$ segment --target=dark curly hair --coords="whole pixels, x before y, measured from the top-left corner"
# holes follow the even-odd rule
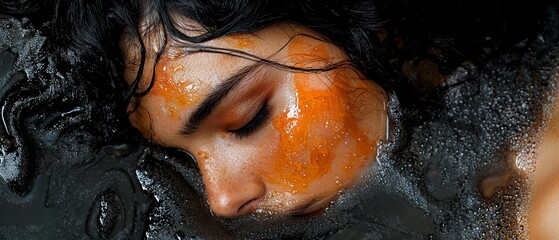
[[[436,0],[430,1],[344,0],[293,0],[284,2],[265,0],[219,0],[210,1],[188,0],[163,1],[157,0],[1,0],[0,5],[0,20],[4,14],[25,19],[24,24],[31,24],[45,36],[46,53],[52,54],[58,69],[68,72],[67,76],[77,76],[74,81],[83,81],[99,91],[87,99],[84,91],[76,91],[71,100],[77,105],[87,101],[121,103],[117,112],[126,118],[126,108],[131,97],[146,94],[136,88],[144,67],[144,61],[140,61],[137,82],[130,86],[123,81],[124,63],[120,46],[123,36],[141,40],[145,33],[140,28],[141,19],[149,18],[151,26],[163,29],[164,37],[182,40],[197,45],[209,40],[234,33],[252,33],[273,24],[287,22],[313,29],[324,41],[332,42],[344,51],[353,67],[360,70],[366,77],[378,83],[400,102],[403,110],[403,124],[416,124],[424,120],[428,112],[421,109],[438,106],[437,97],[448,88],[462,82],[433,82],[433,75],[448,75],[461,66],[473,71],[462,81],[483,81],[476,78],[476,71],[489,72],[496,64],[484,66],[492,57],[508,58],[503,53],[521,53],[533,51],[534,43],[545,38],[538,35],[545,26],[546,11],[550,5],[557,11],[558,2],[554,0],[535,0],[528,4],[502,0],[484,1],[452,1]],[[178,30],[175,16],[182,16],[198,22],[205,29],[201,35],[189,36]],[[402,160],[396,165],[409,172],[427,168],[422,166],[408,167],[420,161],[412,152],[404,152],[395,159]],[[201,47],[197,50],[240,56],[258,61],[266,61],[233,49],[214,49]],[[25,105],[14,107],[18,112],[32,112],[42,108],[53,111],[44,104],[30,108]],[[17,185],[11,181],[22,197],[30,190],[29,180]],[[80,126],[95,123],[105,126],[113,123],[86,119]],[[79,138],[69,138],[69,144],[63,151],[83,148],[72,145]],[[18,157],[25,158],[37,152],[35,147],[31,147]],[[12,125],[21,124],[24,114],[14,114]],[[146,59],[146,49],[140,40],[139,51],[142,60]],[[471,173],[460,173],[461,169],[454,169],[454,178],[458,179]],[[110,136],[119,135],[116,130],[101,132],[97,135]],[[58,95],[63,95],[75,86],[69,84]],[[68,102],[68,98],[60,97],[54,104]],[[26,96],[29,91],[21,91],[12,97]],[[99,133],[86,128],[84,136]],[[457,195],[455,201],[470,201],[461,195]],[[16,133],[26,134],[27,128],[16,129]],[[428,159],[433,164],[440,164],[441,159]],[[89,156],[78,151],[75,156]],[[98,114],[107,119],[115,116]],[[30,147],[29,141],[21,144]],[[549,44],[556,44],[556,37]],[[52,98],[45,98],[51,105]],[[455,208],[457,203],[452,202],[451,207]],[[44,80],[44,85],[53,83]],[[99,143],[91,151],[98,149]]]
[[[432,93],[433,87],[425,86],[421,67],[427,61],[434,64],[441,74],[448,74],[467,60],[475,62],[497,50],[523,47],[533,39],[549,1],[534,2],[528,5],[499,1],[484,2],[476,1],[389,1],[359,0],[341,1],[335,0],[263,1],[235,0],[207,1],[203,0],[143,1],[136,0],[122,1],[64,1],[4,0],[0,12],[28,17],[50,36],[50,45],[54,50],[65,51],[70,47],[87,63],[89,69],[94,68],[110,81],[118,97],[126,103],[137,91],[137,83],[129,87],[124,84],[122,78],[123,64],[118,43],[125,29],[129,29],[132,35],[141,40],[141,34],[138,28],[140,20],[150,15],[153,24],[163,26],[166,36],[194,43],[200,43],[222,36],[237,33],[250,33],[279,22],[288,22],[307,27],[320,34],[323,38],[344,50],[352,64],[364,74],[398,97],[404,106],[423,104],[427,93]],[[173,16],[183,16],[201,24],[206,32],[196,36],[187,36],[177,29]],[[145,59],[145,48],[141,42],[141,59]],[[144,65],[142,60],[138,69],[141,76]]]
[[[144,61],[139,62],[136,84],[128,85],[123,80],[124,64],[120,45],[123,39],[140,40],[145,34],[140,25],[142,19],[149,18],[151,26],[162,29],[165,37],[189,42],[203,51],[234,55],[273,64],[234,49],[214,49],[201,46],[205,41],[236,33],[252,33],[271,25],[286,22],[306,27],[317,33],[322,39],[340,47],[348,57],[350,64],[370,79],[378,83],[401,103],[402,111],[409,111],[401,116],[402,126],[417,124],[429,117],[426,108],[439,106],[438,97],[447,89],[463,82],[474,81],[480,82],[494,76],[508,78],[503,84],[515,82],[516,71],[508,71],[532,60],[517,61],[502,70],[512,74],[488,74],[499,64],[505,64],[513,59],[508,54],[544,51],[549,52],[549,45],[557,43],[557,23],[546,26],[547,9],[552,9],[557,19],[557,0],[535,0],[528,4],[501,0],[480,1],[446,0],[421,1],[353,0],[292,0],[283,2],[267,0],[219,0],[209,1],[191,0],[171,1],[148,0],[0,0],[0,20],[5,14],[19,18],[46,36],[44,53],[52,55],[40,61],[51,61],[62,74],[76,78],[59,78],[58,85],[43,79],[30,79],[31,83],[39,82],[44,85],[64,86],[56,95],[39,99],[44,95],[42,89],[28,89],[23,80],[8,100],[11,132],[0,132],[0,146],[15,153],[10,161],[21,164],[18,169],[25,176],[12,179],[8,184],[22,197],[30,191],[34,173],[42,173],[38,169],[50,167],[51,161],[34,161],[34,155],[47,154],[59,165],[62,159],[70,159],[68,166],[87,159],[105,143],[88,137],[92,135],[113,138],[117,135],[124,135],[120,129],[97,131],[117,121],[102,121],[116,116],[105,113],[115,111],[129,129],[125,110],[131,98],[145,93],[136,88],[144,67]],[[462,171],[466,167],[451,169],[446,161],[453,161],[457,158],[434,159],[431,154],[421,155],[413,150],[403,150],[394,158],[396,169],[421,180],[425,169],[445,169],[450,183],[463,183],[464,179],[470,180],[479,174]],[[508,98],[501,98],[496,110],[484,114],[499,116],[485,126],[504,129],[508,133],[490,140],[522,131],[504,127],[522,122],[525,130],[533,121],[535,112],[529,112],[527,118],[509,119],[517,112],[501,114],[502,103],[515,104]],[[32,113],[41,110],[54,112],[50,115],[41,113],[39,120],[47,119],[43,125],[48,125],[45,131],[35,131],[36,135],[64,131],[72,133],[64,140],[65,146],[33,143],[53,142],[51,134],[41,141],[26,140],[29,130],[39,127],[35,121],[24,124],[24,120],[36,117]],[[437,217],[439,223],[456,209],[465,210],[471,220],[471,208],[471,198],[458,194],[449,201],[436,201],[444,211],[429,217]],[[66,120],[56,126],[49,123],[61,113],[54,105],[80,106],[89,102],[97,103],[77,120]],[[203,34],[194,36],[183,35],[174,19],[178,15],[197,21],[204,29]],[[433,131],[423,130],[414,145],[423,147],[423,140],[444,141],[449,135],[432,136]],[[472,145],[477,149],[479,140],[485,138],[476,136],[466,141],[462,138],[451,139],[446,145],[456,143],[456,148]],[[458,82],[444,82],[459,66],[468,71]],[[486,169],[490,165],[466,160],[486,158],[462,158],[467,167]],[[168,162],[155,162],[152,169],[167,174]],[[457,107],[452,114],[471,116],[484,111],[467,111]],[[553,26],[555,37],[540,36],[543,28]],[[25,98],[30,95],[39,100],[17,105],[17,97]],[[520,89],[533,78],[527,77],[509,88]],[[146,49],[139,40],[140,60],[146,60]],[[523,67],[539,72],[538,61]],[[128,150],[119,146],[111,151],[125,155]],[[537,43],[545,40],[548,46],[537,49]],[[491,58],[498,58],[502,62],[487,64]],[[423,189],[423,181],[418,181],[419,191],[432,191]],[[294,69],[304,71],[318,71],[327,69]],[[471,151],[469,155],[478,155],[485,151]],[[42,148],[51,147],[55,150],[38,152]],[[440,224],[441,231],[450,231],[444,224]],[[465,218],[459,214],[456,218],[460,224]],[[516,202],[500,205],[505,209]],[[463,100],[481,98],[479,94]],[[111,107],[116,103],[121,103],[117,110]],[[496,228],[503,229],[502,219]],[[488,119],[483,114],[477,121]],[[388,226],[374,223],[381,229]],[[500,97],[512,93],[503,91]],[[488,103],[487,99],[475,103]],[[126,169],[133,174],[136,169]],[[103,108],[98,115],[96,108]],[[141,165],[138,169],[149,169]]]
[[[207,1],[203,0],[143,1],[136,0],[122,1],[60,1],[7,0],[3,2],[0,12],[26,16],[38,24],[42,30],[49,33],[52,48],[64,50],[71,46],[86,61],[94,64],[109,79],[124,101],[129,99],[136,91],[137,83],[130,87],[124,85],[121,77],[123,65],[118,43],[125,29],[129,29],[132,35],[141,40],[141,34],[138,28],[140,20],[150,15],[153,24],[163,26],[166,36],[194,43],[200,43],[222,36],[237,33],[250,33],[279,22],[288,22],[310,28],[345,51],[351,63],[366,76],[378,83],[389,92],[397,95],[404,106],[413,104],[432,87],[423,87],[421,66],[426,60],[434,64],[442,74],[448,73],[467,60],[476,62],[496,50],[518,47],[533,39],[544,14],[545,8],[551,1],[540,1],[525,5],[500,1],[482,2],[476,1],[388,1],[360,0],[340,1],[336,0],[264,1],[236,0]],[[183,16],[201,24],[205,31],[202,35],[188,36],[177,29],[173,16]],[[141,58],[145,59],[145,48],[141,42]],[[138,69],[140,76],[144,66],[142,60]]]

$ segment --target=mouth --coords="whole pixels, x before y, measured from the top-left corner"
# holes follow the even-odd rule
[[[312,200],[295,208],[294,208],[288,212],[288,215],[293,216],[302,216],[306,215],[309,211],[311,211],[315,208],[316,204],[315,205],[316,201]]]
[[[314,216],[321,213],[329,206],[333,199],[333,197],[328,197],[319,200],[313,199],[305,203],[294,208],[288,212],[288,215],[292,216],[296,216],[300,217],[305,216]]]

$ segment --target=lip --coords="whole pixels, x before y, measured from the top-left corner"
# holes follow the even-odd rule
[[[289,215],[294,216],[298,216],[305,215],[311,208],[311,206],[313,210],[316,207],[314,207],[316,202],[315,200],[311,200],[311,201],[294,208],[288,212]]]
[[[318,214],[322,212],[328,207],[330,202],[332,201],[333,197],[329,197],[318,200],[314,199],[313,199],[289,211],[288,214],[291,216],[312,216]]]

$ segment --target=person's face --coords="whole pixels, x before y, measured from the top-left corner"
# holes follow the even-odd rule
[[[361,73],[352,68],[345,66],[326,71],[297,71],[226,54],[193,52],[184,53],[184,46],[170,41],[155,69],[154,84],[150,92],[139,100],[139,106],[130,116],[131,123],[148,138],[163,146],[181,149],[193,155],[200,170],[211,210],[216,215],[231,217],[257,212],[303,215],[323,209],[343,190],[351,186],[358,178],[363,169],[375,158],[377,145],[386,133],[386,108],[387,96],[384,90],[372,81],[363,78]],[[309,36],[317,36],[308,29],[280,23],[253,34],[241,34],[222,37],[203,44],[211,47],[239,50],[283,65],[306,68],[319,68],[347,60],[343,52],[333,45]],[[145,71],[139,91],[146,89],[151,79],[154,57],[161,39],[153,37],[144,39],[148,51]],[[137,73],[137,50],[123,44],[127,66],[124,79],[131,84]]]

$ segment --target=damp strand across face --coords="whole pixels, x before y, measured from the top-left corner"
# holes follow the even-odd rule
[[[189,43],[168,43],[157,65],[153,68],[155,53],[161,40],[156,34],[144,34],[147,51],[146,68],[155,70],[152,88],[148,94],[136,101],[138,106],[130,116],[131,123],[148,138],[161,145],[187,151],[194,156],[200,170],[211,210],[215,215],[231,217],[257,212],[302,215],[323,210],[342,191],[355,183],[366,166],[374,162],[377,145],[386,133],[386,93],[382,88],[351,67],[344,65],[325,71],[299,71],[225,54],[200,52],[185,53],[184,48]],[[205,46],[242,51],[283,65],[306,69],[317,69],[348,60],[340,49],[325,41],[318,40],[316,34],[304,28],[286,24],[278,24],[252,34],[242,34],[226,36],[206,42]],[[127,64],[125,79],[130,84],[137,74],[138,59],[135,44],[122,44]],[[148,71],[144,74],[138,91],[145,89],[151,81],[152,72]],[[185,34],[197,34],[192,31],[184,30]]]

